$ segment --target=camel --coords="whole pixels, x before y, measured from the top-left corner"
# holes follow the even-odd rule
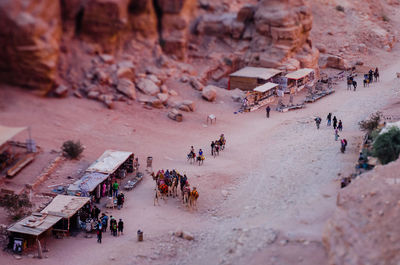
[[[189,197],[189,207],[193,209],[197,210],[197,200],[199,196],[199,194],[196,188],[197,187],[193,187],[193,190],[190,192]]]
[[[174,198],[178,196],[177,191],[178,183],[178,179],[177,177],[173,177],[172,179],[172,183],[171,184],[168,188],[168,194]]]
[[[189,202],[189,198],[190,192],[191,192],[189,183],[186,183],[186,184],[183,189],[183,205],[184,203],[187,207]]]

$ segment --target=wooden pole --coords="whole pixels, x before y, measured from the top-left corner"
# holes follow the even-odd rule
[[[43,254],[41,244],[39,239],[38,238],[37,236],[36,241],[37,239],[38,253],[38,258],[41,259],[43,258]]]

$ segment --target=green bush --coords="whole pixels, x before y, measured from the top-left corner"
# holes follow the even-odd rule
[[[373,151],[374,155],[379,159],[382,164],[386,164],[396,160],[399,156],[400,152],[400,129],[395,127],[391,127],[388,132],[382,134],[377,137],[373,144]]]
[[[344,12],[345,10],[343,6],[339,5],[338,4],[335,8],[337,11]]]
[[[390,20],[388,16],[384,14],[383,13],[382,17],[381,17],[384,22],[389,22]]]
[[[13,220],[17,220],[21,218],[27,214],[32,205],[27,195],[25,194],[20,195],[12,194],[6,194],[1,197],[0,198],[0,206],[5,208],[7,211],[9,215]]]
[[[78,158],[81,154],[83,152],[84,148],[81,144],[79,140],[76,142],[74,142],[71,140],[64,142],[62,147],[63,155],[68,158],[73,159],[74,159]]]

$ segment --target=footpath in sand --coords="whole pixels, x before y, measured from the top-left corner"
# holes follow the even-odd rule
[[[18,125],[47,116],[34,130],[46,149],[56,148],[61,140],[77,137],[86,145],[85,161],[92,161],[105,149],[135,150],[141,159],[152,153],[155,159],[154,168],[176,168],[188,174],[191,184],[200,187],[199,212],[190,212],[181,206],[179,201],[171,199],[157,207],[153,206],[154,183],[149,177],[131,192],[127,193],[126,205],[121,211],[115,210],[108,213],[125,220],[125,235],[114,239],[107,232],[103,238],[103,244],[97,244],[95,238],[87,239],[81,235],[62,240],[50,239],[48,258],[43,260],[25,258],[21,262],[4,253],[0,254],[0,263],[11,264],[29,263],[37,264],[228,264],[324,264],[326,257],[320,241],[325,221],[334,210],[340,175],[346,175],[352,172],[357,158],[361,133],[358,128],[358,122],[385,105],[397,95],[398,82],[394,79],[397,65],[381,70],[382,81],[367,88],[359,87],[356,92],[346,90],[344,81],[336,87],[336,93],[300,110],[287,113],[272,112],[271,118],[267,120],[263,111],[234,116],[224,108],[216,115],[220,119],[215,127],[202,128],[200,116],[195,116],[178,130],[167,119],[159,121],[155,118],[141,120],[128,111],[112,112],[101,119],[97,106],[82,107],[76,99],[56,102],[25,96],[29,100],[35,100],[34,106],[24,106],[14,98],[15,108],[7,108],[0,116],[8,125]],[[189,165],[183,158],[192,144],[208,151],[209,142],[218,136],[221,131],[227,136],[227,148],[216,158],[208,157],[203,166]],[[344,123],[344,131],[339,134],[348,140],[349,145],[345,155],[339,152],[340,143],[334,141],[333,129],[325,127],[325,118],[329,111]],[[173,237],[170,232],[180,229],[191,232],[195,237],[194,242]],[[145,242],[136,242],[136,232],[139,228],[145,231]],[[317,131],[313,118],[318,115],[323,118],[321,129]],[[125,129],[132,121],[137,133],[133,134]],[[199,105],[198,113],[209,112],[208,105]],[[72,102],[76,108],[74,113],[65,111]],[[18,93],[7,91],[6,96],[15,97]],[[53,118],[61,121],[54,130]],[[143,114],[147,118],[155,113]],[[291,243],[302,241],[300,246]],[[215,112],[219,106],[211,106]],[[111,125],[105,128],[104,123]]]

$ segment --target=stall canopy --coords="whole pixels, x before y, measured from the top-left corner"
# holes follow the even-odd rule
[[[82,197],[63,195],[57,195],[47,207],[40,212],[43,213],[56,216],[60,216],[64,218],[70,218],[88,202],[89,202],[90,198],[86,197]]]
[[[254,91],[264,93],[270,90],[279,86],[280,85],[273,83],[269,82],[265,84],[257,87],[252,90]]]
[[[294,72],[292,72],[286,75],[287,78],[289,79],[296,80],[301,79],[313,72],[315,70],[308,68],[302,68],[304,69],[300,69]]]
[[[12,138],[16,135],[22,131],[26,129],[26,127],[8,127],[0,125],[0,146],[1,146]]]
[[[107,174],[111,174],[126,161],[133,153],[131,152],[108,150],[107,150],[96,161],[88,167],[86,171],[89,172],[97,172]]]
[[[38,236],[49,229],[59,221],[63,218],[60,216],[56,216],[39,213],[33,213],[33,214],[15,223],[8,228],[6,231],[35,236]]]
[[[241,77],[258,78],[266,80],[269,79],[282,72],[282,71],[275,69],[271,68],[253,67],[245,67],[229,75],[232,77]]]
[[[94,191],[97,186],[108,178],[109,174],[100,173],[96,172],[86,172],[81,179],[78,180],[72,184],[68,186],[68,192],[74,193],[83,191],[90,192]]]

